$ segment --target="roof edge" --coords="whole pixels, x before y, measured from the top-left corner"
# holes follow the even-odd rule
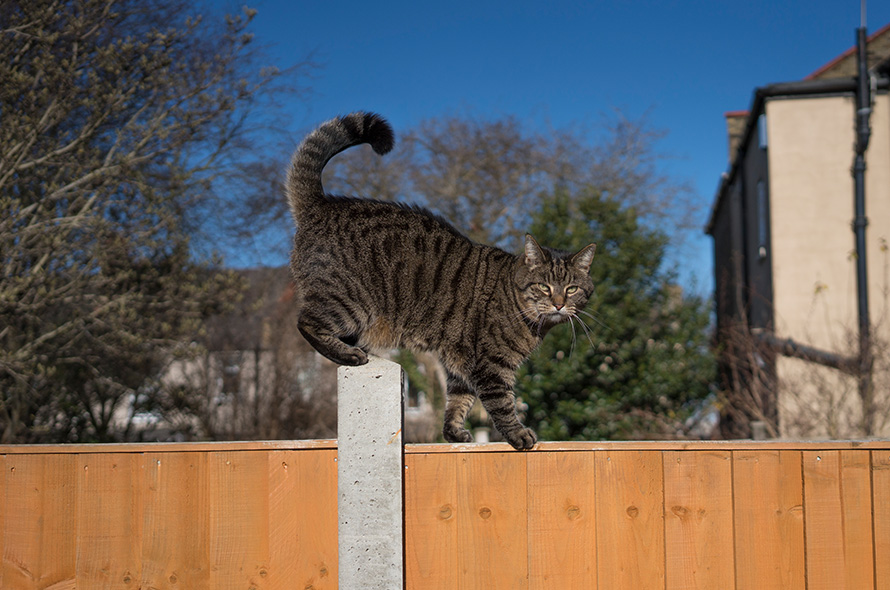
[[[716,213],[722,203],[727,185],[731,183],[738,173],[743,154],[747,151],[751,138],[755,132],[759,115],[763,112],[763,106],[765,101],[772,98],[796,96],[815,96],[854,92],[856,88],[856,78],[834,78],[821,80],[805,80],[793,82],[776,83],[761,87],[755,89],[748,118],[735,155],[728,171],[722,173],[715,198],[711,208],[708,220],[705,226],[706,235],[712,235]],[[888,86],[888,81],[885,77],[878,81],[878,88],[886,90]]]
[[[856,52],[856,46],[855,44],[814,71],[805,77],[803,80],[812,80],[821,75],[842,61]],[[882,35],[890,30],[890,22],[878,30],[867,37],[866,43],[870,43],[874,39]]]

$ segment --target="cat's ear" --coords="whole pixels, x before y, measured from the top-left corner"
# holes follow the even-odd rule
[[[549,258],[546,253],[538,244],[530,234],[526,234],[525,239],[524,256],[525,254],[525,265],[530,269],[540,266],[549,260]]]
[[[570,262],[575,268],[586,274],[589,272],[594,256],[596,248],[596,244],[590,244],[572,256]]]

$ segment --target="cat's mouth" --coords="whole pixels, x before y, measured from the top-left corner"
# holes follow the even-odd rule
[[[569,321],[571,313],[565,308],[558,310],[553,310],[549,312],[544,314],[544,320],[554,324]]]

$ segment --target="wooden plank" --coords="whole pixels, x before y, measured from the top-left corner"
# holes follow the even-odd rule
[[[535,450],[541,452],[608,451],[721,450],[878,450],[890,450],[890,440],[844,441],[745,441],[600,441],[594,442],[572,441],[547,441],[538,443]],[[336,440],[321,439],[300,441],[237,441],[170,443],[134,443],[59,445],[0,445],[0,454],[18,455],[23,454],[156,453],[239,451],[308,450],[337,449]],[[512,448],[506,443],[483,444],[406,444],[406,454],[422,454],[464,452],[471,453],[512,452]]]
[[[312,451],[273,451],[269,457],[269,542],[271,551],[268,587],[277,590],[311,588],[315,590],[338,590],[337,489],[336,450],[321,449]]]
[[[649,451],[595,452],[595,475],[598,486],[595,500],[596,510],[598,588],[611,590],[662,590],[665,586],[665,566],[662,453]]]
[[[774,450],[849,450],[854,449],[877,450],[890,450],[890,440],[844,441],[799,441],[795,440],[765,441],[740,440],[736,441],[597,441],[551,441],[539,442],[535,448],[535,452],[618,451],[703,451]],[[406,445],[406,454],[418,453],[422,454],[445,453],[471,453],[512,452],[512,448],[506,443],[489,443],[485,444],[469,443],[414,444]]]
[[[3,560],[5,553],[5,542],[6,520],[5,516],[7,509],[8,503],[6,479],[7,474],[6,459],[6,455],[0,455],[0,588],[7,588],[11,587],[11,583],[8,585],[4,585],[4,573]]]
[[[337,441],[332,439],[320,439],[318,440],[282,440],[260,441],[226,441],[171,443],[166,442],[146,443],[110,443],[76,444],[0,445],[0,454],[75,454],[144,453],[175,453],[192,452],[245,451],[299,450],[337,449]]]
[[[593,590],[597,589],[595,470],[593,453],[537,453],[528,453],[529,583],[531,589]]]
[[[5,515],[3,570],[4,587],[26,590],[39,588],[70,589],[75,588],[76,542],[76,455],[27,455],[7,456],[5,484],[8,510]]]
[[[868,451],[812,451],[803,453],[804,497],[806,537],[806,554],[808,590],[866,590],[874,587],[874,566],[872,545],[870,459]]]
[[[463,566],[461,562],[463,555],[459,549],[458,510],[458,467],[462,457],[456,454],[446,455],[433,454],[406,456],[405,507],[406,546],[405,550],[406,584],[411,590],[454,589],[459,588],[459,571]]]
[[[872,491],[874,528],[873,532],[875,563],[876,590],[890,590],[890,451],[871,451],[872,469]]]
[[[729,590],[734,588],[735,578],[732,500],[732,471],[731,454],[727,451],[703,451],[687,452],[669,451],[664,453],[665,556],[667,588],[688,590],[719,588]]]
[[[803,498],[800,452],[794,451],[745,451],[733,452],[733,479],[736,579],[736,590],[801,590],[805,589]]]
[[[160,590],[177,590],[185,588],[192,590],[210,589],[210,557],[207,453],[147,453],[144,458],[146,485],[144,504],[143,555],[142,587]]]
[[[508,453],[486,454],[458,454],[458,499],[457,510],[459,547],[458,588],[473,589],[478,588],[512,590],[528,588],[528,537],[526,453],[512,451]]]
[[[870,451],[847,450],[839,452],[841,463],[842,500],[844,513],[843,524],[845,547],[849,555],[846,578],[848,583],[848,588],[866,589],[875,587],[874,562],[871,468]]]
[[[136,587],[141,578],[142,536],[143,519],[142,506],[143,463],[140,455],[126,454],[90,454],[77,456],[77,574],[77,587],[113,589],[130,589]]]
[[[225,451],[208,454],[210,565],[210,587],[216,590],[240,590],[244,588],[266,589],[270,559],[269,540],[269,471],[267,454],[248,451]]]

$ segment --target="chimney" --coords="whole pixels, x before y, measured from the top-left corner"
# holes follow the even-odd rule
[[[733,163],[738,146],[742,139],[749,113],[748,111],[730,111],[723,114],[726,120],[728,137],[728,156],[730,164]]]

